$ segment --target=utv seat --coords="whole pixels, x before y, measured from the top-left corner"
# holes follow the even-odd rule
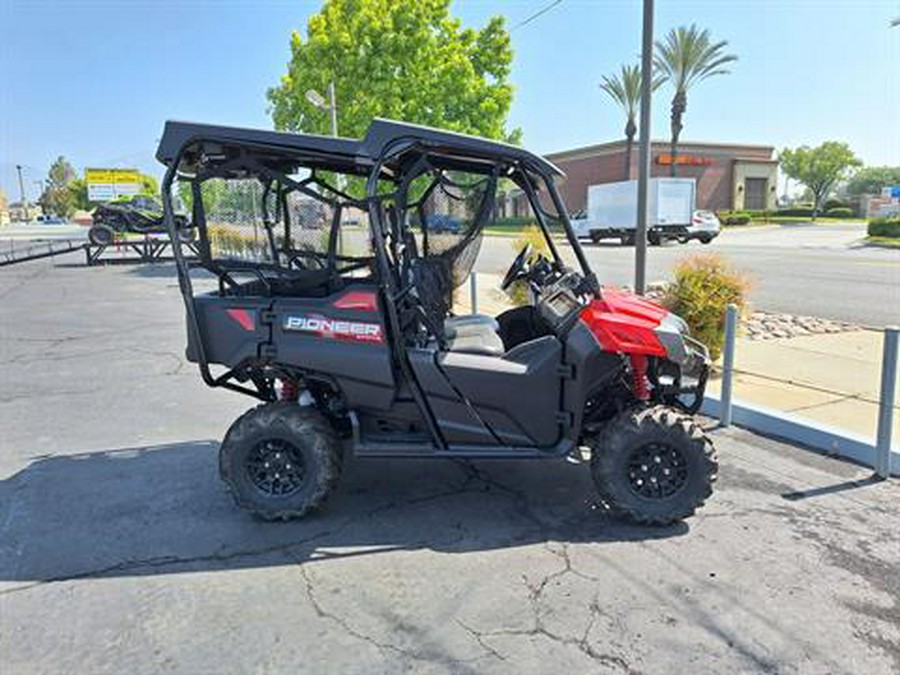
[[[446,337],[454,337],[457,335],[480,331],[487,327],[495,332],[499,331],[500,326],[497,320],[493,317],[487,315],[477,314],[470,315],[447,317],[444,322],[444,332]]]
[[[445,320],[445,343],[447,351],[453,352],[494,356],[502,356],[505,352],[504,344],[498,332],[499,324],[491,317],[483,315],[475,315],[460,317],[451,317]]]

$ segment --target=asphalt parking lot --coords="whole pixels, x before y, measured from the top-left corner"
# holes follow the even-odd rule
[[[900,493],[897,482],[873,483],[867,470],[734,429],[713,431],[722,465],[716,494],[696,518],[668,528],[638,528],[612,519],[596,504],[586,466],[568,463],[348,461],[341,485],[325,510],[302,522],[264,524],[235,509],[216,474],[217,443],[232,420],[252,403],[236,395],[207,389],[183,355],[183,310],[171,266],[83,268],[75,255],[70,268],[40,261],[0,269],[0,351],[4,385],[0,393],[0,668],[5,673],[274,673],[278,672],[417,673],[675,672],[896,673],[900,668]]]

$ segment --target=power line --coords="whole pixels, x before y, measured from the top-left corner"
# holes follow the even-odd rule
[[[511,32],[528,24],[550,10],[562,2],[562,0],[555,0],[517,24],[510,29]]]

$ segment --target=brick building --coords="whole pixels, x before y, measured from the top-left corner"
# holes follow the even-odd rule
[[[678,176],[697,178],[697,208],[713,210],[772,209],[776,208],[777,164],[772,146],[702,143],[680,143],[678,147]],[[569,211],[574,212],[586,208],[587,190],[588,185],[625,180],[625,140],[616,141],[548,154],[546,158],[555,164],[567,175],[557,183]],[[670,144],[660,141],[652,143],[651,176],[669,176],[671,169]],[[634,144],[630,179],[637,178],[638,146]]]

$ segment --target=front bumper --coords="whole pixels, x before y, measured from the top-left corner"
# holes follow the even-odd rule
[[[702,405],[711,364],[708,349],[701,343],[686,335],[681,335],[682,341],[677,360],[665,359],[656,359],[647,371],[653,391],[653,397],[660,402],[681,409],[690,414],[697,413]]]

